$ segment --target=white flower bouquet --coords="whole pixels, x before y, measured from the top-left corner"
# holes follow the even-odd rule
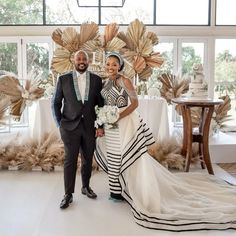
[[[102,107],[95,106],[95,112],[97,116],[97,118],[95,121],[95,127],[97,128],[102,125],[105,125],[108,129],[113,128],[117,128],[117,124],[115,124],[119,117],[119,108],[116,106],[106,105]]]

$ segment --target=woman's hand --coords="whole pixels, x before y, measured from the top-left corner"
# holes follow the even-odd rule
[[[95,137],[100,137],[104,136],[104,129],[102,128],[97,128],[96,131]]]

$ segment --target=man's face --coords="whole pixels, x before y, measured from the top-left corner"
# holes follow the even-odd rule
[[[80,73],[84,73],[87,69],[89,64],[88,59],[84,53],[83,52],[79,52],[79,53],[75,55],[74,60],[74,65],[76,70]]]

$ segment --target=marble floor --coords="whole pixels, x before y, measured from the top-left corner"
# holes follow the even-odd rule
[[[0,170],[0,236],[77,236],[81,235],[88,236],[151,236],[155,235],[164,236],[171,236],[175,235],[186,236],[231,236],[236,235],[236,231],[231,230],[223,231],[209,231],[187,232],[176,233],[146,229],[139,226],[133,221],[133,216],[127,203],[118,203],[108,200],[108,182],[106,174],[101,171],[94,173],[91,180],[91,185],[98,195],[97,200],[89,199],[80,193],[81,183],[79,173],[77,177],[76,188],[74,196],[74,201],[68,209],[64,210],[59,210],[59,204],[63,195],[63,172],[59,171],[49,172],[33,171],[29,172]],[[216,175],[236,184],[236,180],[229,175],[222,169],[216,165],[213,165]]]

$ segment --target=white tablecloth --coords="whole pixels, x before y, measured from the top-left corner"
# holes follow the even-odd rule
[[[55,133],[59,135],[59,131],[57,127],[53,118],[51,107],[51,100],[47,99],[39,99],[41,100],[37,100],[30,108],[29,111],[30,123],[29,128],[30,126],[30,134],[31,138],[34,138],[38,140],[42,140],[41,139],[45,133],[55,132]]]
[[[139,97],[139,105],[138,110],[140,114],[143,119],[147,124],[151,130],[156,141],[160,140],[159,141],[169,137],[168,107],[165,100],[161,98],[143,98]],[[44,134],[54,131],[59,135],[59,131],[55,124],[52,113],[51,108],[51,101],[48,99],[40,99],[33,104],[29,109],[30,115],[30,136],[39,140],[43,137]]]
[[[166,100],[162,98],[152,98],[144,97],[146,98],[139,97],[139,105],[138,110],[140,114],[140,115],[149,127],[151,130],[156,141],[161,141],[170,137],[169,129],[168,108],[168,106]]]

